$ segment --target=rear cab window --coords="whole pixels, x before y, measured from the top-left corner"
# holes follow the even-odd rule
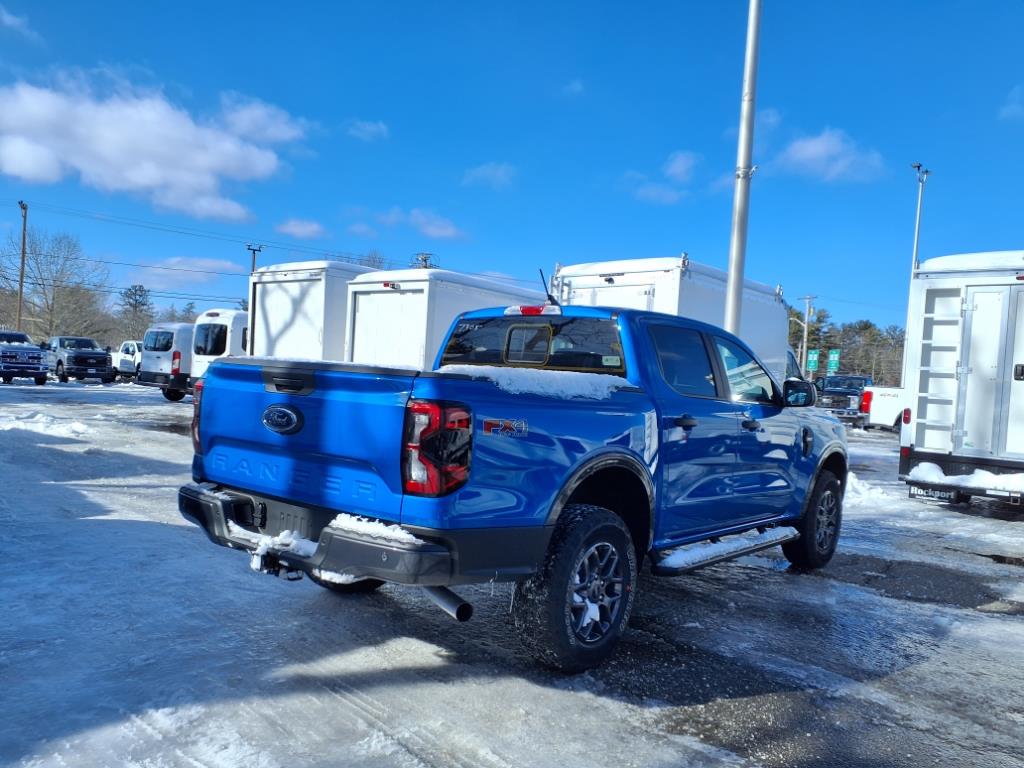
[[[440,365],[492,365],[607,374],[625,377],[626,367],[617,321],[611,318],[547,316],[515,316],[468,318],[460,320],[453,331],[441,358]]]
[[[162,330],[151,330],[146,333],[144,337],[144,351],[159,352],[164,352],[168,351],[172,348],[174,337],[173,332]]]

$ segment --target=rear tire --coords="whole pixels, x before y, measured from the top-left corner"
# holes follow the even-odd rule
[[[4,384],[11,384],[13,380],[13,377],[8,376],[4,376],[3,375],[2,380]]]
[[[637,554],[628,529],[622,519],[605,508],[591,505],[570,505],[565,508],[553,533],[546,556],[537,574],[516,585],[512,613],[514,625],[524,646],[541,664],[567,672],[578,672],[597,666],[611,654],[625,629],[633,606],[638,569]]]
[[[366,594],[374,592],[386,583],[382,580],[369,578],[346,584],[335,583],[323,580],[311,574],[307,574],[312,581],[319,586],[338,594],[348,595],[355,594]]]
[[[816,479],[803,518],[797,527],[801,534],[801,538],[782,544],[783,553],[792,565],[799,569],[810,570],[820,568],[827,564],[833,556],[839,539],[842,516],[842,487],[837,477],[831,471],[823,470]]]
[[[39,376],[34,378],[34,383],[38,386],[42,386],[46,385],[47,381],[47,377],[45,376]]]
[[[185,397],[186,393],[185,391],[166,388],[162,390],[163,396],[168,400],[172,402],[179,402]]]

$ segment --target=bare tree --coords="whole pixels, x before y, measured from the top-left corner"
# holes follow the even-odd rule
[[[383,255],[379,250],[373,249],[358,258],[358,263],[376,270],[385,269],[387,262]]]
[[[111,329],[111,316],[107,309],[108,273],[104,266],[85,259],[78,237],[67,233],[51,234],[44,230],[30,227],[27,237],[27,252],[25,274],[25,326],[28,333],[41,338],[59,333],[89,335],[109,333]],[[0,253],[0,288],[17,291],[20,260],[20,239],[11,234]]]
[[[135,284],[120,292],[118,312],[122,334],[126,339],[141,339],[147,328],[152,324],[156,312],[150,295],[150,291],[140,284]]]

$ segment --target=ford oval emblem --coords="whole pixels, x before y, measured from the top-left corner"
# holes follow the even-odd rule
[[[273,405],[265,409],[262,415],[262,423],[267,429],[280,434],[293,434],[299,431],[303,425],[303,417],[299,411],[289,406],[281,405]]]

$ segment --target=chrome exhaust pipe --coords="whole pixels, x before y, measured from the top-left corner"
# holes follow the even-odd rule
[[[459,622],[467,621],[472,617],[473,611],[472,605],[446,587],[440,586],[427,586],[422,588],[426,595],[439,607]]]

